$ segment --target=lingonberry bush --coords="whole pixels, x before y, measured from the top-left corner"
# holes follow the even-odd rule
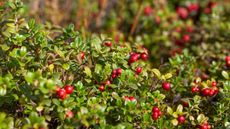
[[[230,127],[230,76],[230,67],[229,22],[224,18],[225,12],[222,18],[214,15],[213,17],[206,15],[212,13],[215,3],[202,2],[201,6],[195,3],[191,3],[185,6],[183,2],[171,1],[170,6],[179,3],[171,15],[176,14],[176,19],[186,28],[175,28],[176,34],[167,26],[163,26],[155,30],[149,30],[154,9],[144,1],[143,16],[140,21],[146,21],[147,25],[132,32],[135,36],[130,38],[130,42],[114,40],[105,35],[85,34],[85,31],[76,31],[72,24],[65,28],[58,27],[50,24],[38,24],[32,19],[26,19],[20,15],[25,13],[23,4],[18,0],[5,2],[0,4],[0,26],[0,67],[0,128],[46,129],[51,128],[153,128],[178,128],[221,129]],[[180,54],[172,53],[162,47],[158,42],[164,42],[163,46],[167,47],[168,42],[175,42],[177,48],[184,49]],[[187,26],[186,19],[190,18],[202,26]],[[165,39],[159,36],[165,31],[169,32],[162,37],[166,37],[172,33],[171,37]],[[155,17],[156,24],[161,24],[161,17]],[[156,57],[163,57],[164,61],[152,60]],[[166,24],[167,15],[161,15]],[[156,41],[154,45],[147,41],[152,40]],[[133,6],[138,3],[132,2],[129,6]],[[156,35],[152,37],[147,32]],[[161,47],[157,48],[157,42]],[[170,53],[173,57],[168,58]],[[128,22],[133,20],[128,18]],[[145,46],[148,46],[148,51]]]

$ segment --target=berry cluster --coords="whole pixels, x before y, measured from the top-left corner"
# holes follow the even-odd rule
[[[56,93],[59,98],[63,100],[67,97],[67,94],[72,94],[74,90],[73,86],[69,85],[65,85],[65,87],[64,88],[60,88],[58,85],[56,88]]]
[[[199,129],[211,129],[211,127],[208,122],[206,122],[202,123],[200,126],[199,124]]]
[[[99,86],[99,91],[103,92],[105,90],[105,86],[108,85],[112,84],[111,83],[111,81],[109,80],[104,81],[106,82],[101,83],[100,88]]]
[[[123,97],[125,101],[129,101],[133,102],[137,100],[132,96],[128,97],[129,96],[125,96]]]
[[[180,17],[182,19],[187,19],[189,15],[193,15],[197,13],[199,13],[197,12],[204,10],[202,11],[206,14],[210,14],[212,11],[212,10],[216,5],[216,3],[214,2],[209,2],[202,10],[200,6],[198,3],[191,3],[187,6],[185,7],[181,7],[181,6],[176,9],[176,10],[178,17]]]
[[[113,70],[111,75],[112,79],[114,79],[119,76],[121,75],[122,71],[122,69],[120,68],[115,69]]]
[[[156,106],[155,105],[152,109],[152,118],[153,120],[157,120],[162,114],[162,113],[158,107]]]
[[[201,90],[199,86],[195,85],[197,86],[192,86],[191,88],[191,92],[194,93],[199,93],[199,92],[204,96],[210,96],[210,97],[215,95],[218,94],[219,91],[217,87],[215,86],[217,86],[217,82],[216,81],[212,81],[211,86],[212,87],[204,88]]]

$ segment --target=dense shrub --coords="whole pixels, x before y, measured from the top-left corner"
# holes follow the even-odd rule
[[[140,32],[146,32],[147,38],[152,38],[157,40],[156,44],[163,41],[165,44],[159,47],[144,39],[145,36],[138,37],[138,32],[135,38],[130,38],[129,42],[113,40],[105,35],[88,34],[84,31],[76,31],[72,24],[65,28],[56,27],[50,24],[39,24],[31,19],[27,20],[20,15],[24,13],[23,4],[19,0],[2,3],[0,10],[1,12],[0,30],[0,106],[0,128],[33,128],[37,129],[56,128],[165,128],[194,128],[207,129],[214,128],[218,129],[229,128],[230,124],[230,119],[229,115],[230,111],[230,81],[229,72],[230,66],[228,30],[229,24],[226,19],[219,17],[211,17],[204,15],[203,21],[194,19],[194,22],[198,22],[194,32],[190,32],[195,36],[194,41],[189,44],[174,47],[184,49],[180,54],[172,54],[172,57],[168,58],[170,54],[167,48],[167,42],[173,42],[172,38],[161,40],[157,39],[164,31],[171,33],[169,27],[161,27],[151,32],[147,31],[152,27],[148,25],[141,29]],[[186,26],[184,21],[187,16],[184,9],[176,9],[182,19],[177,20]],[[152,9],[148,6],[144,10],[143,22],[151,15]],[[187,36],[183,36],[184,41],[190,40]],[[175,5],[176,0],[169,5]],[[201,5],[207,5],[206,1]],[[213,21],[205,21],[206,18]],[[156,35],[153,37],[147,33]],[[163,58],[162,61],[156,59]],[[168,18],[163,15],[162,18]]]

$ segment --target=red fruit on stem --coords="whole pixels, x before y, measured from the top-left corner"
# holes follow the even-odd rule
[[[213,8],[218,4],[215,2],[210,1],[208,4],[208,7],[212,9]]]
[[[218,94],[219,90],[217,89],[215,89],[215,93],[213,94]]]
[[[110,47],[112,46],[112,42],[110,41],[106,41],[104,44],[105,46]]]
[[[177,119],[179,123],[184,123],[185,121],[185,117],[183,115],[179,115]]]
[[[191,91],[191,92],[196,93],[194,92],[199,92],[201,90],[196,86],[192,86]]]
[[[195,3],[191,3],[188,7],[189,12],[197,12],[199,9],[199,4]]]
[[[165,82],[162,84],[162,88],[165,90],[170,90],[171,86],[171,84],[167,82]]]
[[[214,87],[218,86],[217,85],[217,84],[214,80],[212,83],[213,88]]]
[[[99,88],[99,91],[103,92],[105,90],[105,86],[103,85],[102,84]]]
[[[148,54],[144,53],[141,53],[140,58],[141,56],[141,59],[145,61],[148,60]]]
[[[155,105],[152,109],[152,112],[159,112],[160,111],[158,107],[156,106]]]
[[[155,22],[156,24],[160,24],[161,23],[161,19],[160,16],[156,16],[155,18]]]
[[[67,95],[65,89],[59,89],[61,90],[57,91],[57,94],[60,99],[65,99]]]
[[[57,92],[62,88],[60,86],[56,86],[55,91]]]
[[[120,68],[116,69],[116,75],[119,76],[121,75],[122,71],[122,70],[123,69]]]
[[[85,58],[85,54],[86,53],[82,52],[80,54],[81,59],[83,60]]]
[[[113,79],[117,77],[117,75],[116,74],[112,74],[111,76]]]
[[[183,36],[183,41],[185,42],[189,42],[190,40],[190,36],[186,34],[184,35]]]
[[[230,56],[226,56],[225,60],[226,62],[226,66],[229,67],[230,67]]]
[[[153,120],[157,120],[159,116],[159,113],[157,112],[153,112],[152,117]]]
[[[185,101],[182,102],[183,106],[184,107],[189,107],[189,103]]]
[[[186,28],[186,31],[190,33],[192,33],[194,29],[192,29],[194,28],[190,26]]]
[[[72,94],[74,89],[73,86],[68,85],[67,84],[64,88],[67,94]]]
[[[188,10],[186,8],[182,7],[178,7],[176,11],[178,16],[183,19],[186,19],[188,16]]]
[[[130,64],[138,60],[139,56],[138,54],[135,53],[131,54],[131,55],[129,59],[129,62]]]
[[[148,16],[152,14],[152,10],[153,10],[151,6],[146,6],[144,9],[144,13],[147,17]]]
[[[208,96],[210,91],[210,89],[208,88],[206,88],[202,90],[202,94],[205,96]]]
[[[175,42],[176,45],[180,46],[184,46],[184,42],[185,43],[183,40],[177,39]]]
[[[130,96],[129,99],[131,101],[135,101],[136,99],[132,96]]]
[[[182,31],[181,27],[176,27],[175,30],[176,32],[180,33]]]
[[[110,80],[106,80],[105,85],[110,85],[111,83],[111,81]]]
[[[117,70],[115,68],[112,72],[112,74],[116,74],[115,75],[117,74]]]
[[[162,112],[160,110],[158,113],[159,115],[157,116],[161,116],[162,114]]]
[[[130,100],[128,96],[124,96],[125,101],[126,101]]]
[[[66,118],[73,118],[74,116],[73,112],[72,111],[68,111],[67,113],[66,111]]]
[[[208,7],[207,6],[204,10],[205,15],[206,14],[210,14],[212,12],[210,8]]]
[[[136,70],[136,74],[140,74],[142,71],[142,67],[137,67]]]
[[[214,89],[210,89],[209,94],[209,96],[213,96],[215,94],[215,90]]]

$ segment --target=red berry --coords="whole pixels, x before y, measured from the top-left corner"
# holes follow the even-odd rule
[[[103,44],[105,44],[105,46],[110,47],[112,46],[112,42],[111,41],[107,41]]]
[[[218,94],[219,90],[217,89],[215,89],[215,93],[213,94]]]
[[[205,96],[208,96],[210,91],[210,89],[208,88],[206,88],[202,90],[202,94]]]
[[[179,46],[183,46],[185,42],[182,40],[177,39],[176,41],[175,39],[175,44]]]
[[[183,41],[185,42],[189,42],[190,40],[190,36],[186,34],[184,35],[183,36]]]
[[[159,113],[157,112],[153,112],[152,117],[153,120],[157,120],[159,116]]]
[[[74,89],[72,86],[68,85],[67,84],[64,88],[67,94],[72,94]]]
[[[152,11],[152,7],[150,6],[146,6],[144,9],[144,14],[147,16],[151,15]]]
[[[189,103],[185,101],[182,102],[183,106],[184,107],[189,107]]]
[[[226,62],[226,66],[229,67],[230,67],[230,56],[226,56],[225,60]]]
[[[60,86],[56,86],[55,91],[57,92],[62,88]]]
[[[105,86],[103,85],[102,84],[99,88],[99,91],[103,92],[105,90]]]
[[[57,94],[60,99],[65,99],[67,95],[65,89],[59,89],[61,90],[57,91]]]
[[[105,85],[110,85],[111,83],[111,81],[110,80],[106,80]]]
[[[122,71],[122,70],[123,69],[120,68],[116,69],[116,75],[119,76],[121,75]]]
[[[112,74],[111,76],[113,79],[117,77],[117,75],[116,74]]]
[[[162,84],[162,88],[165,90],[170,90],[171,86],[171,84],[167,82],[165,82]]]
[[[186,28],[186,31],[190,33],[193,32],[193,27],[190,26]]]
[[[154,106],[152,110],[152,112],[159,112],[160,111],[158,107],[156,106]]]
[[[200,126],[199,128],[202,129],[211,129],[211,127],[208,123],[207,121],[205,122],[201,125]]]
[[[211,13],[211,9],[208,7],[207,6],[204,10],[205,15],[206,14],[210,14]]]
[[[130,96],[129,99],[131,101],[135,101],[136,99],[132,96]]]
[[[141,59],[145,61],[146,60],[148,60],[148,54],[144,53],[141,53],[140,58],[141,56]]]
[[[182,7],[178,7],[176,11],[179,17],[183,19],[186,19],[188,16],[188,10],[186,8]]]
[[[215,94],[215,90],[214,89],[210,89],[209,94],[209,96],[213,96]]]
[[[115,68],[112,72],[112,74],[116,74],[115,75],[117,74],[117,70]]]
[[[155,17],[155,22],[156,24],[160,24],[161,22],[161,18],[158,16]]]
[[[67,113],[66,111],[66,118],[73,118],[74,116],[73,112],[72,111],[68,111]]]
[[[214,87],[218,86],[217,85],[217,84],[214,80],[212,83],[213,88]]]
[[[162,112],[160,111],[158,113],[160,117],[162,114]]]
[[[83,60],[85,58],[85,54],[86,53],[82,52],[80,54],[81,59]]]
[[[177,119],[179,123],[184,123],[185,121],[185,117],[182,115],[180,115],[180,117],[179,115]]]
[[[213,8],[218,4],[215,2],[210,1],[208,4],[208,7],[212,9]]]
[[[188,7],[189,12],[191,12],[195,11],[195,12],[199,10],[199,5],[196,3],[191,3]]]
[[[129,64],[130,64],[138,60],[139,56],[138,54],[134,53],[132,54],[131,55],[129,60]]]
[[[191,91],[191,92],[195,93],[193,92],[199,92],[201,90],[196,86],[192,86]]]
[[[142,71],[142,67],[137,67],[136,70],[136,74],[140,74]]]
[[[124,96],[125,101],[126,101],[130,100],[128,96]]]
[[[176,32],[180,33],[182,31],[181,27],[176,27],[175,30]]]

